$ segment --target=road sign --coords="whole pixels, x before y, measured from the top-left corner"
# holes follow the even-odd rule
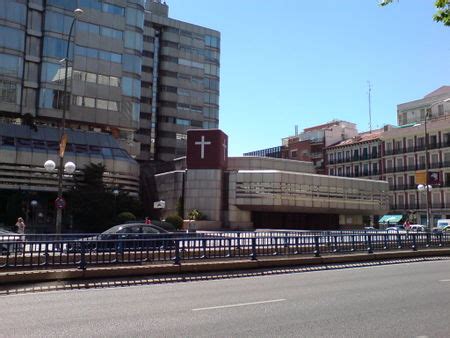
[[[66,202],[64,198],[63,197],[59,197],[55,200],[55,204],[56,208],[60,209],[64,209],[66,206]]]
[[[164,200],[162,200],[154,202],[154,209],[161,209],[165,208],[166,203],[165,202]]]

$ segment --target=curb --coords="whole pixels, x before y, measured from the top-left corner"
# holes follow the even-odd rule
[[[432,250],[387,252],[379,253],[365,253],[334,255],[326,255],[319,257],[297,257],[293,256],[275,257],[262,257],[256,260],[211,261],[187,263],[180,265],[167,264],[159,265],[121,266],[88,268],[87,270],[73,269],[65,269],[43,270],[8,272],[0,273],[0,284],[27,283],[33,283],[66,280],[124,277],[174,274],[214,272],[236,270],[248,270],[264,268],[294,266],[323,265],[329,264],[384,260],[404,258],[410,258],[444,256],[450,256],[450,249],[430,249]]]

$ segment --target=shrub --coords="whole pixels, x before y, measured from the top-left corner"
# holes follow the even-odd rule
[[[165,222],[167,222],[171,224],[177,229],[181,229],[183,224],[183,220],[180,216],[176,214],[173,214],[166,217]]]
[[[193,209],[188,215],[188,219],[191,220],[207,220],[207,216],[198,210],[197,209]]]
[[[122,213],[118,214],[117,218],[120,223],[125,223],[129,221],[133,221],[136,220],[136,216],[133,213],[129,212],[120,212]]]

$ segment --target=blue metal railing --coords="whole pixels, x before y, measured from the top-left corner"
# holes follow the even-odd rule
[[[414,250],[429,248],[450,247],[450,233],[433,234],[429,233],[420,233],[368,231],[316,232],[286,231],[258,231],[254,232],[219,232],[197,233],[177,233],[153,235],[141,234],[132,239],[116,236],[105,239],[96,234],[52,235],[22,235],[0,236],[0,270],[33,268],[75,267],[85,269],[90,266],[121,264],[181,263],[187,261],[211,259],[246,258],[256,259],[265,256],[309,255],[319,256],[325,254],[333,254],[359,252],[369,252],[405,249]]]

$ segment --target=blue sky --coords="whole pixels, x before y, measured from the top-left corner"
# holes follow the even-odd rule
[[[450,85],[450,28],[432,20],[434,0],[402,0],[387,7],[379,8],[377,0],[278,0],[166,0],[171,17],[221,31],[221,64],[220,127],[229,137],[229,155],[238,156],[245,152],[281,145],[281,138],[294,134],[296,124],[299,130],[335,119],[342,119],[356,123],[360,131],[369,130],[368,103],[368,79],[372,85],[372,128],[396,123],[396,105],[420,98],[442,85]]]

